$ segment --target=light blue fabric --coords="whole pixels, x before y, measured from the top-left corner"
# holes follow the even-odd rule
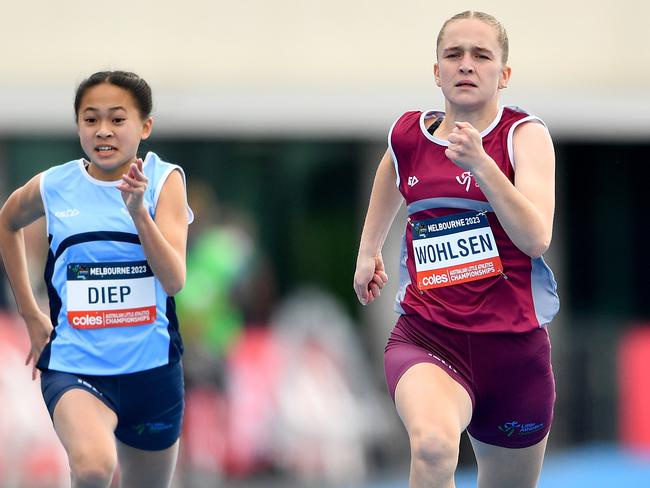
[[[146,260],[133,222],[117,188],[119,181],[106,182],[93,179],[85,169],[84,160],[76,160],[51,168],[42,174],[41,193],[45,207],[50,248],[45,275],[55,328],[55,336],[42,358],[49,369],[93,375],[110,375],[136,372],[167,364],[174,350],[180,355],[180,345],[173,303],[171,307],[168,298],[159,281],[155,279],[156,321],[150,324],[93,329],[73,328],[68,321],[67,312],[68,291],[67,272],[68,264],[91,263],[138,263]],[[150,215],[154,217],[161,189],[168,175],[175,170],[183,171],[180,167],[162,161],[155,153],[148,153],[143,163],[143,170],[149,181],[144,199]],[[188,208],[190,222],[193,215]]]

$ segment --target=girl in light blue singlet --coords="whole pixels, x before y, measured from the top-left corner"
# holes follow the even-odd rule
[[[0,212],[0,247],[19,312],[26,323],[32,347],[26,360],[33,365],[33,379],[41,370],[41,387],[57,433],[68,454],[73,487],[108,486],[119,461],[122,486],[169,486],[177,458],[183,408],[182,345],[173,297],[184,286],[187,228],[193,217],[187,203],[183,170],[149,152],[143,160],[137,157],[138,144],[152,133],[152,92],[144,80],[133,73],[113,71],[95,73],[78,86],[74,104],[78,135],[86,157],[55,166],[35,176],[10,196]],[[21,229],[42,216],[46,217],[49,248],[45,277],[50,304],[50,317],[40,311],[29,284]]]

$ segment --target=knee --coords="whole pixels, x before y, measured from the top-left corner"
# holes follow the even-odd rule
[[[94,452],[70,457],[70,464],[73,486],[82,488],[108,487],[110,484],[117,465],[116,453],[100,453]]]
[[[416,429],[410,436],[411,455],[413,464],[416,469],[422,470],[445,477],[453,474],[456,468],[458,460],[460,439],[459,435],[451,432],[447,432],[434,428]]]

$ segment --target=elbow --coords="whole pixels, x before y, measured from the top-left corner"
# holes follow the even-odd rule
[[[172,297],[179,293],[183,288],[185,284],[185,275],[176,277],[175,277],[163,283],[161,283],[166,294],[170,297]]]
[[[550,246],[551,238],[548,236],[529,243],[522,251],[530,257],[534,259],[539,258],[547,251]]]

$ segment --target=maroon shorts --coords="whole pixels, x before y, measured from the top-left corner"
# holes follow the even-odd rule
[[[551,346],[546,328],[538,328],[526,333],[469,333],[435,325],[416,315],[402,315],[390,335],[384,354],[386,380],[390,394],[394,400],[397,383],[403,374],[413,365],[424,362],[436,364],[467,390],[472,401],[473,413],[467,430],[472,437],[484,443],[509,448],[521,448],[535,445],[549,432],[553,416],[553,407],[555,400],[555,386],[551,363]]]

